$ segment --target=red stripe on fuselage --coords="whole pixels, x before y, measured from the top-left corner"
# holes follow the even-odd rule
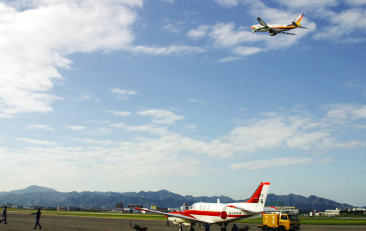
[[[220,218],[224,220],[235,220],[241,219],[252,216],[250,215],[236,215],[230,214],[228,213],[226,218],[224,219],[221,216],[222,211],[211,211],[193,210],[186,210],[182,212],[171,212],[171,214],[179,214],[187,216],[198,219],[200,218],[196,216],[202,216],[215,217]]]
[[[193,217],[196,215],[201,216],[213,216],[220,217],[221,212],[215,211],[210,211],[194,210],[186,210],[180,213],[178,212],[172,212],[172,214],[177,213],[175,214],[180,214]]]

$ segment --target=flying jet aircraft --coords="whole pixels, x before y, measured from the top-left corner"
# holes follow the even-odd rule
[[[168,218],[167,223],[169,227],[169,221],[179,225],[178,231],[183,231],[182,224],[190,227],[189,231],[194,231],[193,225],[198,224],[205,223],[209,225],[216,224],[226,228],[229,222],[233,222],[242,219],[254,218],[259,216],[263,213],[269,211],[275,211],[275,208],[264,208],[269,187],[270,182],[264,182],[266,183],[261,183],[249,200],[245,202],[235,203],[220,203],[219,198],[217,203],[207,203],[201,202],[193,204],[189,209],[181,212],[170,212],[168,213],[155,210],[142,209],[136,207],[135,209],[164,215]]]
[[[304,13],[302,13],[290,24],[286,25],[276,24],[268,24],[268,25],[259,17],[257,17],[258,20],[260,24],[254,25],[250,28],[253,32],[269,32],[270,36],[274,36],[278,34],[285,34],[290,35],[294,35],[296,34],[285,32],[286,31],[291,30],[296,28],[300,28],[309,29],[301,26],[300,23],[303,17],[304,17]]]

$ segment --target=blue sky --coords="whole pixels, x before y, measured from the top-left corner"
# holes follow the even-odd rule
[[[42,0],[6,1],[0,2],[0,60],[0,174],[2,178],[1,191],[8,191],[34,185],[46,186],[61,191],[153,191],[164,189],[184,195],[223,195],[241,199],[249,197],[260,182],[271,181],[270,193],[285,195],[292,193],[305,196],[314,195],[358,206],[366,206],[365,190],[366,110],[365,52],[366,18],[366,0],[336,1],[295,0],[265,1],[227,0],[205,1],[158,0],[154,1],[128,0],[103,1],[99,0]],[[295,36],[283,35],[271,36],[267,33],[252,33],[249,28],[261,17],[266,23],[291,23],[301,12],[306,14],[301,24],[309,29],[294,29]]]

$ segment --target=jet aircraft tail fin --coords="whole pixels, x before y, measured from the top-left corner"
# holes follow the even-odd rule
[[[294,26],[300,27],[301,26],[300,23],[304,16],[304,13],[300,14],[292,23],[293,27]]]

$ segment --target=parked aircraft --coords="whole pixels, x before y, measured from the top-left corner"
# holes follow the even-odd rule
[[[205,203],[201,202],[193,204],[189,209],[181,212],[170,212],[168,213],[155,210],[142,209],[136,207],[135,209],[164,215],[167,217],[168,227],[169,225],[169,221],[179,225],[178,231],[183,231],[182,224],[190,226],[189,230],[194,231],[193,225],[197,223],[205,223],[209,225],[214,224],[218,224],[226,229],[228,223],[243,219],[255,218],[267,211],[274,211],[274,208],[264,208],[269,187],[270,182],[264,182],[266,183],[261,183],[249,200],[245,202],[235,203],[220,203],[220,200],[216,203]]]
[[[296,28],[300,28],[309,29],[301,26],[300,23],[304,16],[304,13],[302,13],[290,24],[286,25],[274,24],[268,24],[268,25],[259,17],[257,17],[258,20],[260,24],[254,25],[250,28],[253,32],[269,32],[270,36],[274,36],[278,34],[285,34],[290,35],[294,35],[296,34],[285,32],[286,31],[291,30]]]

